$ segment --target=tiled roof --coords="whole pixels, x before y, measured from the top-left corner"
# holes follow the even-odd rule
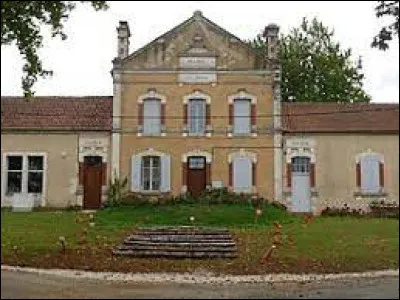
[[[112,96],[107,96],[68,97],[54,97],[50,96],[42,97],[34,97],[28,100],[21,97],[5,97],[1,96],[1,125],[2,129],[22,129],[55,130],[111,130],[112,126]]]
[[[399,133],[399,104],[375,104],[356,103],[352,104],[334,103],[284,103],[282,109],[283,118],[282,119],[283,131],[297,133],[306,132],[327,132],[325,133],[342,132],[389,133]]]

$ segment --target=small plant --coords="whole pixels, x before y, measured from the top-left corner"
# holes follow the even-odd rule
[[[59,238],[60,246],[61,244],[61,249],[62,253],[65,253],[66,251],[66,240],[64,236],[60,236]]]
[[[110,207],[120,206],[124,200],[127,196],[128,193],[127,188],[128,179],[126,177],[122,179],[118,178],[115,174],[113,183],[110,179],[109,183],[109,187],[107,193],[107,202],[106,200],[105,206]]]

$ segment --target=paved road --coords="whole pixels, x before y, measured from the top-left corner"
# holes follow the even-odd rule
[[[320,299],[324,298],[331,299],[399,299],[399,277],[389,277],[377,279],[364,279],[340,281],[324,281],[299,284],[300,283],[250,284],[231,284],[215,285],[164,283],[166,284],[120,283],[108,281],[98,281],[82,279],[71,279],[53,276],[20,273],[7,271],[1,271],[1,299],[23,298],[27,299],[42,298],[67,298],[74,299],[85,298],[132,298],[149,299],[164,298],[168,299],[179,298],[221,299],[226,298],[232,299],[283,298],[296,299],[305,298]]]

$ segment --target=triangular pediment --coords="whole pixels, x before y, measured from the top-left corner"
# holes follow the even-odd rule
[[[195,12],[192,17],[183,22],[177,26],[131,54],[122,60],[121,64],[124,69],[132,69],[136,70],[151,69],[177,69],[181,68],[180,63],[182,57],[203,57],[216,58],[216,68],[223,69],[246,69],[253,68],[254,64],[254,56],[250,46],[235,36],[206,18],[199,12]]]

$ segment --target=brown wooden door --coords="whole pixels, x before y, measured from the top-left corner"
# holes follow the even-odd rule
[[[96,156],[88,156],[84,158],[84,203],[83,207],[86,209],[96,209],[100,208],[101,202],[101,197],[102,175],[102,157]]]
[[[206,162],[205,157],[199,156],[188,157],[187,168],[187,181],[188,191],[192,196],[197,197],[206,189]]]

